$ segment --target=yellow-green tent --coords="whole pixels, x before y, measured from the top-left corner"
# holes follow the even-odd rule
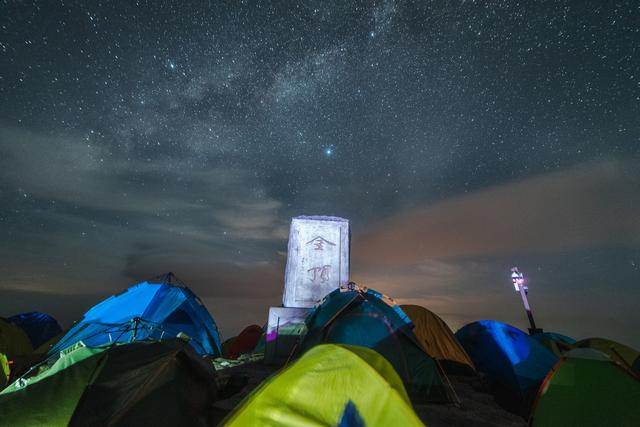
[[[10,376],[10,369],[7,357],[2,353],[0,353],[0,391],[8,384]]]
[[[591,348],[602,352],[608,355],[612,359],[628,369],[636,370],[637,371],[640,366],[640,352],[626,345],[604,338],[589,338],[577,342],[574,347],[581,348]]]
[[[33,350],[31,343],[27,335],[21,328],[4,318],[0,318],[0,352],[4,353],[10,359],[31,354]]]
[[[275,376],[266,381],[243,401],[225,420],[224,425],[233,426],[334,426],[341,425],[390,426],[419,426],[423,425],[413,410],[402,381],[389,362],[374,350],[358,346],[324,344],[313,347],[294,363]]]
[[[8,365],[10,365],[10,369],[11,375],[19,375],[30,367],[34,360],[32,344],[26,333],[18,326],[6,319],[0,317],[0,352],[6,356]],[[13,380],[10,377],[9,381]]]
[[[422,346],[428,354],[442,364],[443,368],[448,372],[457,373],[474,373],[475,369],[472,361],[445,322],[438,316],[424,307],[416,305],[401,305],[400,307],[411,320],[414,325],[413,332]]]

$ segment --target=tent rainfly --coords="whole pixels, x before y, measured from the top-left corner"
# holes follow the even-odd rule
[[[373,350],[357,346],[326,344],[313,347],[294,363],[275,376],[266,381],[243,401],[222,424],[228,426],[280,426],[287,427],[313,425],[342,426],[419,426],[423,425],[413,410],[401,379],[386,359]]]
[[[29,338],[34,349],[40,346],[55,336],[61,333],[62,329],[58,323],[54,318],[47,314],[39,312],[26,312],[10,317],[9,320],[24,330],[24,331]]]
[[[475,374],[475,369],[473,363],[445,322],[437,315],[424,307],[416,305],[400,305],[401,309],[407,314],[414,326],[413,332],[428,354],[442,365],[445,371],[452,374]]]
[[[373,349],[386,358],[396,370],[403,381],[413,402],[446,402],[451,400],[436,362],[425,351],[411,330],[412,324],[408,317],[392,299],[375,291],[351,285],[347,288],[340,288],[330,293],[310,312],[305,321],[307,331],[303,337],[299,347],[299,354],[318,344],[327,343],[358,345]]]
[[[524,417],[528,417],[531,405],[540,384],[559,358],[539,342],[515,327],[500,322],[489,320],[483,320],[467,324],[455,334],[467,353],[471,358],[477,370],[487,375],[493,389],[494,397],[505,408]]]
[[[198,297],[171,274],[137,284],[118,295],[112,296],[87,311],[81,321],[77,324],[48,351],[50,356],[81,341],[87,346],[94,347],[117,342],[123,343],[147,340],[163,340],[177,337],[187,339],[198,354],[217,357],[222,355],[219,335],[215,322]]]
[[[213,367],[196,354],[183,340],[174,339],[160,342],[139,342],[128,344],[114,344],[106,347],[92,348],[79,345],[62,352],[57,359],[47,369],[33,377],[18,379],[0,394],[0,426],[15,427],[40,425],[55,426],[131,426],[206,425],[211,416],[211,404],[216,394],[216,379]]]
[[[640,426],[640,411],[637,406],[640,401],[640,379],[605,354],[596,350],[580,348],[567,352],[546,377],[539,391],[530,421],[531,426],[559,427],[570,426],[592,427],[601,426]]]

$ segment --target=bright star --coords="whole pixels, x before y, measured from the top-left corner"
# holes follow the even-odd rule
[[[328,157],[332,155],[333,153],[333,149],[331,147],[327,147],[324,151],[325,155]]]

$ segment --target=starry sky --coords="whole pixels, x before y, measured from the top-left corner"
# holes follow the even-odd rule
[[[348,217],[352,223],[351,279],[405,302],[422,304],[441,315],[454,330],[473,319],[496,319],[526,328],[526,316],[509,280],[509,268],[517,264],[529,279],[530,299],[539,326],[576,337],[605,336],[639,348],[640,241],[640,5],[634,1],[341,1],[3,1],[0,11],[0,316],[33,310],[47,311],[67,326],[92,305],[142,279],[173,271],[203,299],[226,338],[251,323],[264,324],[269,306],[281,304],[288,227],[292,216],[320,214]]]

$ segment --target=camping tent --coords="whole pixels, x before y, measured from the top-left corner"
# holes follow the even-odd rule
[[[4,353],[0,353],[0,392],[8,384],[10,377],[10,369],[8,359]]]
[[[540,332],[533,335],[532,334],[532,338],[536,339],[555,354],[558,356],[562,356],[566,352],[574,348],[576,341],[574,339],[562,334],[551,332]]]
[[[471,360],[455,337],[453,333],[442,319],[438,316],[424,307],[416,305],[400,305],[401,309],[407,314],[414,326],[413,332],[428,354],[439,362],[447,372],[461,374],[470,373],[474,373],[475,369]]]
[[[329,425],[336,426],[422,426],[421,422],[414,412],[400,378],[391,365],[379,353],[363,347],[327,344],[314,347],[280,373],[266,381],[243,401],[229,416],[223,424],[229,426],[247,426],[251,425],[274,426]]]
[[[299,352],[303,352],[318,344],[331,343],[358,345],[374,349],[386,358],[396,370],[404,382],[411,398],[415,401],[450,401],[442,380],[437,364],[424,350],[411,330],[412,325],[405,313],[389,298],[372,290],[353,287],[349,289],[337,289],[326,296],[309,314],[305,321],[307,330],[301,341]]]
[[[34,361],[33,349],[29,338],[22,329],[8,320],[0,317],[0,354],[4,354],[7,360],[6,364],[10,369],[11,376],[19,375],[27,369]]]
[[[613,360],[625,367],[634,371],[638,375],[640,375],[640,352],[626,345],[610,340],[602,338],[590,338],[579,341],[575,345],[576,348],[589,348],[597,350],[606,354]]]
[[[8,320],[0,317],[0,352],[5,354],[10,360],[16,357],[20,357],[32,354],[33,348],[29,339],[29,338],[22,329]]]
[[[29,338],[33,348],[36,348],[60,333],[62,330],[59,324],[54,318],[47,314],[39,312],[28,312],[16,315],[9,318],[10,321],[20,327],[26,334]]]
[[[112,296],[87,311],[82,320],[71,329],[47,354],[52,355],[81,341],[86,345],[92,347],[115,342],[129,342],[145,340],[162,340],[187,335],[195,351],[202,355],[221,356],[221,351],[218,330],[210,314],[196,295],[180,282],[176,283],[175,277],[170,273],[164,276],[137,284],[118,295]]]
[[[546,377],[540,389],[532,414],[531,426],[581,426],[585,427],[596,426],[640,426],[640,411],[637,406],[640,401],[640,381],[625,369],[613,361],[605,354],[595,350],[577,349],[568,352]]]
[[[223,357],[227,357],[231,349],[232,345],[236,338],[236,336],[228,338],[226,340],[221,343],[221,349]]]
[[[557,361],[558,357],[540,343],[515,327],[492,320],[481,320],[467,325],[456,332],[456,336],[463,347],[474,363],[477,370],[486,374],[492,386],[497,401],[506,409],[524,416],[528,416],[529,409],[539,385]]]
[[[47,369],[34,377],[16,381],[0,394],[0,425],[13,427],[39,425],[57,426],[128,425],[203,425],[207,422],[211,403],[215,398],[215,371],[183,341],[174,339],[160,342],[142,342],[98,348],[90,348],[79,345],[67,350]]]
[[[230,343],[228,352],[224,356],[229,359],[237,359],[242,354],[249,353],[253,351],[263,333],[263,331],[261,327],[257,325],[249,325]]]

